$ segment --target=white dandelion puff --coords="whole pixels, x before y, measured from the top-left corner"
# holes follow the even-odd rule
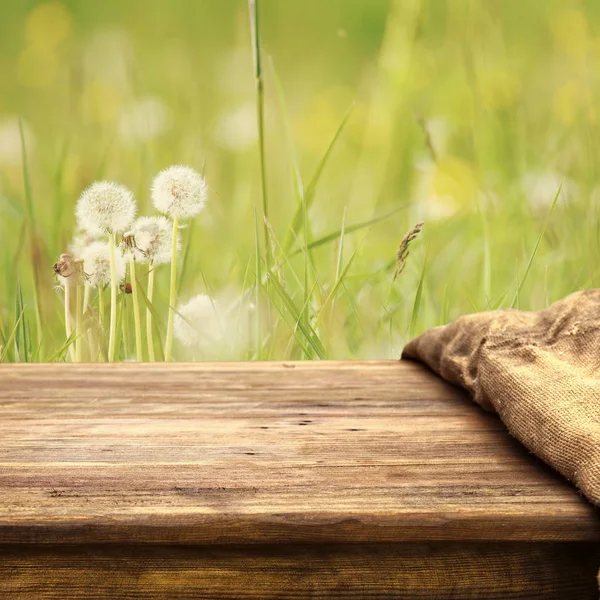
[[[93,242],[98,241],[98,235],[93,235],[86,231],[78,228],[75,232],[73,236],[72,240],[68,248],[69,253],[74,257],[79,258],[82,254],[85,248]]]
[[[159,216],[152,217],[141,217],[136,220],[132,227],[132,232],[135,242],[135,246],[133,250],[136,261],[142,263],[152,263],[155,265],[167,263],[171,261],[171,257],[173,237],[173,225],[171,221],[165,217]],[[180,248],[180,240],[178,235],[177,244],[177,248]]]
[[[204,178],[189,166],[175,165],[160,172],[153,181],[152,188],[152,201],[157,210],[176,219],[186,219],[194,217],[204,208],[207,198],[208,189]]]
[[[253,320],[253,312],[246,297],[234,293],[230,290],[220,294],[216,299],[203,294],[198,295],[189,300],[186,304],[179,306],[175,318],[175,338],[193,354],[198,351],[202,354],[213,357],[217,356],[221,359],[238,359],[244,356],[248,349],[250,340],[248,333]]]
[[[77,204],[76,211],[77,220],[80,228],[94,235],[100,235],[108,233],[120,233],[126,230],[134,220],[136,213],[136,207],[133,195],[127,188],[114,182],[100,181],[92,184],[83,192]]]
[[[217,303],[207,295],[199,294],[184,304],[179,306],[174,323],[174,335],[180,343],[189,348],[207,348],[219,340],[221,336],[221,330],[219,322]]]
[[[108,243],[100,241],[96,241],[84,248],[81,254],[86,281],[92,288],[103,287],[111,282],[110,247]],[[117,252],[115,255],[116,284],[120,282],[125,278],[126,268],[126,263],[124,257]]]

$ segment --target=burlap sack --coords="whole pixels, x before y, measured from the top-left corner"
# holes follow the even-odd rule
[[[408,344],[402,357],[420,360],[449,382],[466,388],[483,408],[497,412],[511,433],[528,448],[578,487],[592,503],[600,505],[600,290],[590,290],[574,294],[542,311],[536,312],[502,310],[466,316],[449,325],[432,329]]]

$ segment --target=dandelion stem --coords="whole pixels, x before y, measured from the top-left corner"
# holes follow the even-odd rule
[[[97,352],[94,358],[99,359],[106,358],[106,351],[107,353],[104,325],[105,308],[104,287],[100,286],[98,289],[98,327],[96,340],[97,344],[96,348]]]
[[[117,312],[117,279],[115,255],[115,243],[114,234],[110,232],[109,237],[110,259],[111,283],[110,281],[111,289],[110,320],[108,355],[108,362],[115,362],[116,338]]]
[[[100,326],[102,327],[104,323],[105,304],[104,301],[104,287],[98,287],[98,318]]]
[[[265,255],[267,267],[269,267],[270,257],[269,253],[268,212],[268,201],[266,175],[265,144],[264,133],[264,87],[262,71],[260,48],[260,39],[258,9],[258,0],[248,0],[249,4],[250,26],[251,30],[255,75],[256,100],[258,137],[260,166],[264,233],[265,238]]]
[[[72,332],[71,313],[70,309],[71,301],[71,291],[72,283],[71,285],[70,277],[66,279],[64,287],[65,324],[65,329],[67,340],[71,339]],[[69,353],[71,361],[75,361],[75,352],[73,347],[71,343],[69,343]]]
[[[83,314],[86,314],[88,308],[91,291],[91,286],[87,283],[86,282],[84,287],[83,302]]]
[[[76,286],[76,295],[75,318],[75,329],[76,333],[75,344],[75,362],[82,362],[82,306],[82,285],[79,279],[79,274],[75,275],[78,279]]]
[[[155,362],[155,357],[153,341],[152,318],[152,312],[150,308],[153,300],[154,280],[154,273],[155,267],[153,262],[150,262],[149,267],[147,291],[147,295],[148,305],[146,309],[146,332],[148,352],[148,357],[150,362]]]
[[[177,275],[177,244],[178,222],[178,217],[173,217],[173,234],[171,264],[170,286],[169,307],[164,357],[165,362],[170,362],[172,358],[173,334],[177,289],[176,291]]]
[[[83,315],[85,316],[88,311],[90,302],[91,289],[91,285],[86,282],[84,287],[83,304]],[[94,337],[92,329],[89,325],[87,331],[88,344],[89,358],[92,363],[94,360]]]
[[[125,357],[129,356],[130,337],[129,332],[129,325],[128,304],[127,306],[128,299],[126,294],[123,294],[121,304],[119,316],[119,322],[121,325],[120,330],[121,328],[122,341],[124,352]],[[119,330],[119,327],[116,328]]]
[[[132,255],[130,259],[130,272],[132,295],[134,320],[136,355],[136,359],[139,363],[143,361],[142,341],[141,324],[138,296],[138,292],[136,274],[135,261]]]

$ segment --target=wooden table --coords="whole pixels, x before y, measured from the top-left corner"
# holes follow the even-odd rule
[[[359,362],[218,364],[10,365],[0,367],[0,599],[235,598],[461,598],[534,598],[570,600],[598,597],[596,574],[600,565],[600,520],[597,512],[575,490],[513,440],[496,417],[481,410],[462,393],[413,363]]]

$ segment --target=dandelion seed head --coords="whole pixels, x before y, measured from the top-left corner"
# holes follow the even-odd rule
[[[81,255],[86,281],[91,287],[102,287],[111,282],[110,256],[110,248],[108,243],[101,241],[95,241],[84,248]],[[117,279],[117,284],[125,278],[126,266],[125,260],[119,252],[115,252],[115,263]]]
[[[199,294],[184,304],[179,306],[174,323],[174,334],[177,340],[188,348],[207,348],[221,337],[221,332],[217,313],[218,307],[214,300],[203,294]]]
[[[218,357],[222,360],[234,360],[246,357],[251,341],[248,331],[253,319],[250,298],[234,289],[227,289],[221,291],[216,299],[202,294],[192,298],[185,304],[179,306],[175,316],[174,333],[177,340],[186,347],[191,356],[203,356]]]
[[[114,182],[100,181],[92,184],[83,192],[77,204],[76,213],[79,227],[93,235],[102,235],[108,233],[120,233],[128,229],[135,217],[136,207],[133,195],[127,188]]]
[[[68,248],[69,253],[74,257],[81,257],[83,250],[93,242],[98,241],[98,235],[93,235],[86,231],[82,229],[77,229],[74,234],[71,243]]]
[[[160,172],[153,181],[152,190],[152,201],[157,210],[173,218],[184,219],[192,218],[204,208],[207,198],[207,186],[203,177],[190,167],[181,165],[174,165]]]
[[[156,265],[170,262],[171,258],[173,235],[173,222],[162,216],[155,216],[153,217],[140,217],[134,223],[132,229],[135,240],[134,256],[136,261],[143,263],[153,262]],[[180,240],[178,235],[177,244],[178,250],[180,246]]]

